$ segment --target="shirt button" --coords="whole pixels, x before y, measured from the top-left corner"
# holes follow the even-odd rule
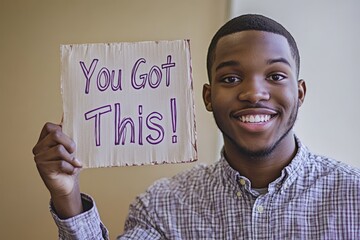
[[[242,193],[241,195],[241,192],[238,192],[236,193],[237,197],[241,197]]]
[[[263,213],[264,209],[264,207],[260,205],[258,207],[257,205],[257,210],[259,213]]]
[[[247,182],[243,179],[241,179],[240,178],[239,183],[244,186],[246,183]]]

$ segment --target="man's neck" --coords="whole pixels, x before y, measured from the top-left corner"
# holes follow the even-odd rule
[[[281,171],[289,164],[295,155],[297,150],[296,142],[293,134],[289,133],[278,145],[269,155],[257,157],[247,155],[230,145],[225,143],[225,156],[231,167],[238,171],[241,175],[247,177],[251,181],[252,187],[257,188],[263,188],[268,187],[269,183],[270,183],[277,179],[281,175]]]

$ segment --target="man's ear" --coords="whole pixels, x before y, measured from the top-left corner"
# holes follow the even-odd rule
[[[204,103],[207,110],[208,111],[212,111],[211,98],[211,85],[208,84],[204,84],[203,87],[203,93],[202,91],[203,99]]]
[[[305,99],[306,93],[306,84],[304,80],[303,79],[299,79],[301,80],[298,80],[298,96],[300,105],[299,105],[300,107],[303,103]]]

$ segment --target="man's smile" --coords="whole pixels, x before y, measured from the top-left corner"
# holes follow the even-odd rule
[[[270,120],[271,116],[272,115],[243,115],[245,116],[240,116],[239,119],[241,122],[248,123],[257,123],[266,122]]]
[[[272,109],[263,107],[260,108],[258,107],[254,108],[246,108],[241,110],[233,111],[230,115],[233,117],[238,119],[243,122],[256,123],[269,121],[271,118],[278,114],[278,112]]]
[[[230,114],[233,119],[236,119],[237,123],[238,124],[244,129],[250,132],[260,132],[265,130],[269,128],[273,118],[279,114],[274,110],[267,108],[247,108],[233,112]]]

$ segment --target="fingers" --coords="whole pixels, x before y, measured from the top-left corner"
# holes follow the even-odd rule
[[[46,123],[48,124],[45,124],[41,132],[38,143],[34,146],[33,150],[33,154],[35,155],[59,144],[64,146],[66,150],[70,153],[74,153],[76,148],[75,145],[74,141],[65,134],[62,131],[62,130],[61,126],[50,123]]]
[[[39,139],[33,149],[34,159],[39,173],[44,183],[52,196],[67,196],[73,192],[74,188],[78,188],[78,179],[80,170],[82,166],[81,162],[75,159],[75,151],[76,149],[74,141],[68,136],[62,132],[62,126],[51,123],[46,123],[41,131]]]
[[[46,123],[43,128],[40,135],[38,143],[33,148],[34,159],[38,167],[38,168],[44,165],[48,166],[44,162],[58,161],[55,163],[48,163],[51,164],[58,164],[59,171],[69,172],[70,173],[74,171],[74,168],[78,168],[82,166],[80,162],[74,158],[74,153],[76,149],[74,141],[72,139],[62,132],[61,126],[51,123]]]
[[[61,125],[57,125],[52,123],[50,123],[49,122],[45,124],[40,134],[38,142],[39,141],[40,141],[45,137],[51,132],[53,131],[57,131],[60,127],[61,130]]]
[[[74,161],[76,160],[68,161],[61,160],[57,161],[39,161],[35,164],[39,170],[40,174],[43,176],[51,176],[51,173],[64,173],[70,175],[78,174],[76,173],[81,169],[80,167],[76,167]]]
[[[40,152],[34,156],[34,159],[37,164],[44,162],[57,161],[63,161],[68,163],[74,166],[75,167],[81,167],[81,163],[76,158],[75,159],[73,154],[68,152],[63,145],[59,144],[57,145],[52,147],[47,149],[47,150]]]

